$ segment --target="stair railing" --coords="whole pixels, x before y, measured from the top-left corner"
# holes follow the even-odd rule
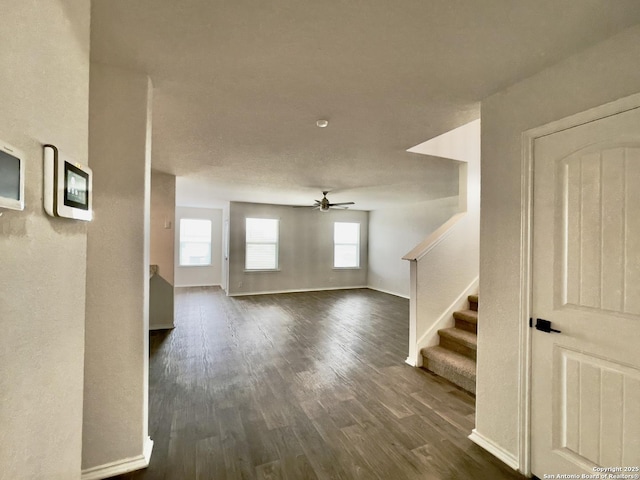
[[[480,183],[480,143],[481,137],[480,120],[476,120],[458,128],[434,138],[410,150],[411,152],[451,159],[459,162],[459,211],[423,241],[402,258],[410,262],[410,339],[407,363],[414,366],[422,366],[421,348],[438,344],[438,329],[453,326],[453,311],[466,309],[467,295],[478,292],[479,252]]]
[[[421,348],[438,344],[437,330],[453,326],[453,312],[466,308],[467,295],[478,292],[478,217],[466,212],[456,214],[402,258],[410,262],[410,318],[408,364],[415,366],[422,366]]]

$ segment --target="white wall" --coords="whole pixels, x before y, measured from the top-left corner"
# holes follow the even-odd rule
[[[222,219],[222,249],[221,253],[222,271],[222,277],[221,286],[228,293],[229,266],[230,234],[230,202],[227,202],[222,210],[223,214]]]
[[[337,288],[358,287],[366,286],[367,272],[368,212],[352,210],[332,210],[324,213],[315,210],[276,205],[231,202],[230,211],[230,227],[229,294],[243,294]],[[280,222],[279,272],[245,272],[245,217],[270,218],[278,218]],[[333,269],[333,225],[335,221],[359,222],[361,227],[360,269]]]
[[[458,211],[458,197],[448,197],[396,208],[392,208],[373,211],[369,213],[369,237],[368,284],[370,288],[401,296],[408,298],[410,293],[409,262],[401,258]]]
[[[222,210],[222,230],[221,235],[225,235],[224,227],[225,223],[229,218],[229,201],[220,199],[215,196],[216,192],[212,192],[211,187],[207,182],[192,178],[180,177],[176,177],[176,205],[179,207],[187,207]],[[221,237],[221,245],[219,257],[212,257],[215,263],[220,258],[221,271],[220,272],[219,280],[215,280],[218,276],[217,272],[204,273],[205,279],[198,278],[199,273],[195,271],[191,273],[187,272],[184,281],[185,286],[192,284],[188,282],[194,281],[196,285],[220,285],[223,289],[227,290],[228,267],[228,261],[225,255],[224,248],[224,238]],[[215,238],[218,239],[218,234],[214,233]]]
[[[174,285],[174,253],[175,231],[176,179],[174,175],[152,170],[151,175],[150,247],[150,264],[158,266],[158,273],[169,285]]]
[[[174,250],[175,236],[175,212],[176,176],[169,174],[152,170],[151,175],[150,237],[150,256],[149,263],[158,267],[149,281],[149,326],[151,330],[174,328],[174,272],[175,254]]]
[[[223,209],[184,207],[176,207],[175,252],[175,287],[200,286],[218,286],[223,284],[222,234],[223,218]],[[212,250],[211,254],[212,264],[209,266],[179,266],[179,259],[180,233],[180,219],[207,219],[212,221]]]
[[[0,477],[8,479],[76,479],[80,477],[83,387],[86,226],[84,222],[50,218],[44,213],[42,196],[43,174],[43,143],[52,143],[81,163],[87,163],[89,64],[89,2],[81,0],[44,0],[36,2],[5,0],[2,5],[2,20],[0,24],[0,139],[22,150],[26,167],[26,205],[24,211],[6,211],[0,219],[0,411]]]
[[[89,225],[87,244],[87,282],[83,443],[82,465],[85,472],[95,469],[99,472],[113,462],[124,462],[127,467],[127,459],[141,459],[148,452],[148,367],[149,241],[150,202],[151,104],[151,84],[147,76],[92,63],[90,90],[89,152],[94,175],[94,221]]]
[[[458,199],[460,212],[403,257],[411,260],[412,294],[410,309],[410,331],[408,363],[415,365],[422,365],[421,348],[439,343],[438,329],[454,326],[453,312],[468,307],[467,295],[477,292],[479,264],[480,186],[480,122],[476,120],[419,145],[422,152],[426,154],[446,156],[453,145],[452,156],[466,160],[460,164]]]
[[[640,70],[637,65],[640,54],[640,26],[636,26],[615,37],[494,95],[482,102],[482,202],[478,363],[476,431],[518,461],[519,358],[518,353],[521,302],[520,287],[522,273],[521,228],[524,219],[521,214],[521,135],[524,131],[640,91]]]

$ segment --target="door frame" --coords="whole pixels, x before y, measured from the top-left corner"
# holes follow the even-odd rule
[[[531,315],[532,293],[532,243],[534,143],[536,139],[631,110],[640,108],[640,92],[590,109],[523,132],[521,143],[521,206],[520,267],[521,271],[520,284],[519,371],[518,441],[519,469],[526,476],[531,476],[531,423],[532,391],[531,387],[532,373],[532,329],[528,326]]]

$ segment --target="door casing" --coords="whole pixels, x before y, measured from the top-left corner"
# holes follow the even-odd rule
[[[520,256],[521,262],[520,293],[519,362],[519,388],[518,425],[519,431],[518,444],[519,471],[527,476],[531,477],[531,418],[532,396],[531,384],[532,360],[532,336],[529,321],[531,314],[532,292],[532,256],[533,184],[534,144],[536,139],[640,107],[640,93],[638,93],[526,131],[522,133],[521,170],[521,233]]]

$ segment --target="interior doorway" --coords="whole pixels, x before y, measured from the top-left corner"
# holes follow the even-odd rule
[[[531,309],[532,317],[531,344],[531,472],[542,479],[545,474],[593,474],[596,467],[633,467],[640,464],[640,360],[637,354],[637,341],[640,335],[640,193],[635,185],[640,177],[640,110],[637,105],[622,107],[612,112],[608,106],[588,120],[578,118],[557,124],[542,134],[532,135],[533,187],[532,220]]]

